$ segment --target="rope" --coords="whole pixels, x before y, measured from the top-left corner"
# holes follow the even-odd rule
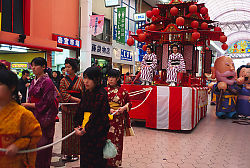
[[[75,134],[75,131],[72,132],[63,138],[53,143],[49,144],[48,145],[33,149],[27,150],[18,151],[17,153],[21,154],[22,153],[27,153],[34,152],[46,149],[47,148],[51,147],[68,138],[74,134]],[[0,148],[1,153],[2,152],[6,152],[6,149]]]
[[[153,89],[151,88],[146,88],[145,91],[146,93],[146,90],[149,90],[149,92],[145,99],[144,98],[143,102],[138,105],[138,106],[131,108],[131,110],[133,110],[141,106],[147,99],[151,93]]]

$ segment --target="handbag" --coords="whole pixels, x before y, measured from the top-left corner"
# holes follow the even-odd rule
[[[116,157],[117,153],[118,154],[116,146],[112,143],[110,139],[108,139],[107,138],[106,143],[103,149],[103,157],[104,159],[108,159]]]

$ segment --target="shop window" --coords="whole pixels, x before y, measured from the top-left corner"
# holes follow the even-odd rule
[[[14,32],[12,33],[24,34],[24,12],[24,8],[23,10],[24,4],[24,0],[2,0],[0,1],[2,17],[1,27],[1,31]]]

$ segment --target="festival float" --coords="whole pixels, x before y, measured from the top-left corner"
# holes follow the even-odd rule
[[[211,41],[218,41],[222,42],[222,49],[225,50],[229,47],[226,43],[227,39],[220,27],[216,27],[216,21],[211,20],[209,16],[208,11],[204,3],[198,3],[194,1],[183,2],[180,0],[173,0],[167,4],[157,4],[157,8],[152,8],[152,10],[146,12],[147,17],[152,19],[151,23],[147,23],[137,30],[137,34],[131,35],[127,42],[130,46],[134,45],[134,40],[147,43],[143,47],[144,51],[149,43],[154,47],[158,62],[158,69],[159,75],[154,76],[153,85],[135,85],[133,82],[122,85],[129,92],[133,107],[130,113],[131,118],[146,121],[146,127],[158,129],[181,130],[193,130],[200,120],[206,116],[208,100],[208,89],[206,85],[206,80],[205,73],[211,73],[212,52],[208,47]],[[174,44],[179,46],[179,52],[183,55],[186,66],[186,73],[178,73],[178,78],[177,86],[168,86],[166,79],[166,73],[168,66],[168,58],[170,54],[170,46]],[[199,77],[197,74],[199,66],[201,69],[201,74]],[[198,47],[203,49],[198,51]]]

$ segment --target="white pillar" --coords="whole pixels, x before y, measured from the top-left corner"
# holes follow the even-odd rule
[[[82,47],[80,51],[80,72],[82,72],[91,66],[91,50],[92,42],[91,40],[92,38],[89,25],[90,21],[90,17],[92,14],[92,0],[80,0],[80,22],[80,37],[82,41]]]

